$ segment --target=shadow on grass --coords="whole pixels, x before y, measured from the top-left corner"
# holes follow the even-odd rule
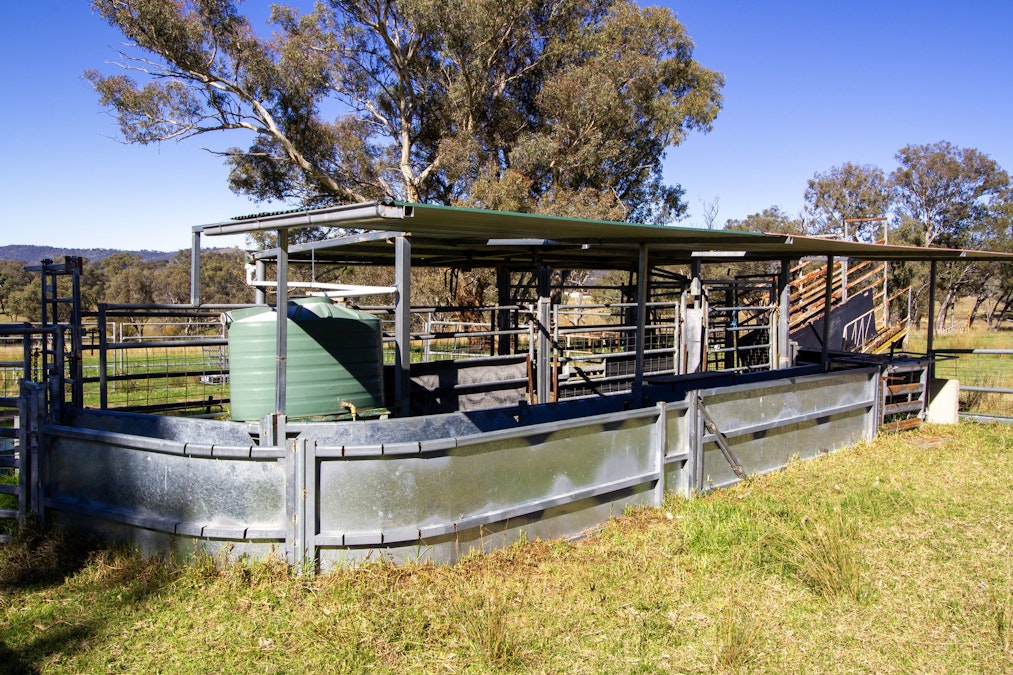
[[[28,675],[41,672],[34,664],[39,662],[46,657],[61,652],[71,652],[80,644],[94,634],[94,628],[90,623],[48,630],[19,650],[10,648],[0,638],[0,675]]]
[[[83,568],[91,552],[98,549],[99,545],[97,541],[88,537],[59,530],[47,530],[33,521],[27,521],[14,535],[11,541],[0,546],[0,589],[11,590],[42,588],[60,583]]]
[[[47,530],[29,522],[18,532],[10,543],[0,545],[0,593],[9,593],[13,603],[22,603],[22,609],[32,612],[43,606],[60,603],[60,618],[0,624],[0,675],[11,673],[36,673],[48,658],[61,655],[71,656],[101,633],[105,624],[119,621],[125,609],[165,590],[172,574],[166,565],[129,552],[105,549],[93,538],[60,530]]]

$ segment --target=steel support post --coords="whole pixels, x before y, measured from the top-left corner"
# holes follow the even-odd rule
[[[780,263],[778,282],[779,302],[778,323],[777,321],[778,362],[776,367],[780,369],[791,367],[790,331],[790,271],[791,267],[790,260],[782,259]]]
[[[22,418],[22,425],[27,428],[23,433],[27,444],[20,449],[22,453],[28,452],[29,457],[28,461],[29,465],[28,477],[30,510],[38,518],[41,523],[45,524],[46,516],[43,506],[43,481],[41,473],[43,466],[42,456],[44,452],[42,432],[42,418],[46,405],[45,401],[46,393],[45,388],[37,384],[24,384],[22,390],[23,396],[27,397],[27,419]]]
[[[662,506],[666,489],[666,467],[667,445],[667,405],[666,401],[659,401],[657,405],[658,416],[656,421],[654,437],[656,445],[656,457],[658,476],[654,491],[654,507]]]
[[[832,254],[827,256],[824,303],[822,339],[821,362],[824,372],[829,371],[829,346],[831,305],[832,297],[834,257]]]
[[[394,381],[395,406],[396,415],[407,416],[411,415],[410,404],[410,338],[411,280],[411,241],[409,236],[398,236],[395,240],[395,284],[396,288],[395,299],[395,366]]]
[[[293,439],[288,445],[286,455],[286,470],[289,488],[286,496],[288,519],[286,531],[286,558],[291,565],[303,565],[309,560],[309,549],[307,535],[309,528],[307,509],[308,500],[307,488],[307,453],[308,439]]]
[[[64,357],[64,335],[62,329],[58,326],[54,326],[51,334],[53,339],[53,360],[48,366],[46,374],[49,391],[49,408],[48,413],[50,420],[56,423],[60,423],[61,412],[65,397],[64,374],[65,370]]]
[[[98,305],[98,319],[99,361],[99,386],[100,410],[108,410],[108,373],[107,375],[108,358],[107,315],[106,317],[107,306],[104,302]]]
[[[200,305],[200,259],[201,233],[197,230],[192,231],[191,260],[190,297],[192,305],[196,307]]]
[[[31,406],[31,391],[28,381],[21,381],[18,402],[18,413],[19,417],[18,436],[19,451],[17,455],[18,465],[17,463],[19,485],[18,500],[18,511],[22,517],[28,513],[31,504],[30,499],[31,484],[30,480],[32,455],[30,432],[31,424],[30,417],[32,413]],[[26,334],[25,339],[31,338]]]
[[[702,413],[699,408],[700,397],[697,392],[690,392],[688,396],[689,400],[688,418],[686,427],[688,431],[689,459],[686,469],[689,475],[689,482],[691,492],[703,493],[704,481],[704,459],[703,442],[704,430]]]
[[[551,376],[550,378],[552,344],[551,335],[551,299],[547,297],[539,297],[537,306],[536,359],[536,394],[538,403],[546,403],[550,401],[551,391]]]
[[[936,298],[937,266],[937,261],[933,260],[930,263],[929,298],[928,301],[928,322],[926,351],[929,359],[928,370],[928,378],[930,381],[935,378],[934,349],[935,314]]]
[[[510,270],[505,267],[497,267],[496,272],[497,294],[497,304],[501,307],[497,311],[496,328],[500,333],[497,338],[497,354],[502,355],[509,355],[511,351],[512,336],[506,333],[510,328],[510,309],[503,309],[510,304]]]
[[[68,258],[65,263],[74,265],[71,274],[72,286],[71,295],[71,343],[69,371],[71,379],[71,403],[76,408],[83,408],[83,336],[80,281],[83,268],[83,259],[80,257]]]
[[[286,411],[287,375],[288,287],[288,228],[282,228],[277,231],[278,244],[276,300],[276,359],[275,414],[284,415]]]
[[[254,264],[255,266],[255,280],[258,282],[262,282],[266,280],[266,264],[263,260],[257,259]],[[262,286],[256,286],[254,292],[254,299],[256,304],[260,305],[267,304],[267,297],[266,292]]]
[[[637,281],[637,319],[635,353],[635,371],[632,392],[634,404],[638,406],[642,403],[644,380],[648,285],[649,269],[648,246],[642,242],[639,246],[639,255]]]
[[[537,287],[538,300],[537,307],[537,324],[535,355],[536,359],[536,395],[538,403],[546,403],[550,401],[551,393],[551,376],[550,372],[552,360],[551,291],[551,269],[548,265],[540,264],[538,272]]]

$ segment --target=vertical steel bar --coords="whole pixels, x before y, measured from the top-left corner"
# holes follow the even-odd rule
[[[255,280],[258,282],[262,282],[266,280],[266,264],[263,260],[257,259],[254,264],[255,266]],[[263,287],[259,285],[255,287],[254,296],[255,303],[259,305],[267,304],[267,294]]]
[[[108,409],[108,372],[107,374],[108,360],[107,317],[107,306],[105,302],[98,305],[98,321],[99,357],[99,391],[100,409],[104,410]]]
[[[687,324],[686,320],[687,300],[687,295],[684,291],[680,296],[679,312],[680,314],[677,334],[678,350],[678,358],[676,374],[685,374],[687,371]]]
[[[42,260],[40,275],[41,283],[41,325],[44,329],[50,324],[49,315],[50,311],[49,302],[49,294],[47,291],[47,285],[49,282],[49,265],[53,262],[49,259]],[[44,332],[40,334],[40,380],[45,382],[49,375],[49,359],[51,347],[51,340],[53,336],[48,332]]]
[[[779,302],[779,308],[777,332],[778,348],[778,369],[791,367],[790,335],[789,331],[790,323],[790,279],[791,261],[783,258],[780,262],[780,268],[778,280]]]
[[[71,349],[70,353],[71,401],[74,408],[83,408],[83,333],[80,284],[83,265],[82,258],[76,257],[72,259],[67,257],[67,262],[72,265],[71,314]]]
[[[648,257],[649,253],[647,244],[641,243],[639,247],[639,254],[637,280],[637,319],[635,353],[635,371],[632,391],[634,404],[638,406],[642,403],[644,381],[647,310],[649,263]]]
[[[35,381],[32,365],[32,348],[33,334],[26,333],[22,336],[23,356],[23,379],[26,381]],[[44,338],[44,333],[39,337]]]
[[[41,431],[41,416],[45,408],[45,388],[40,385],[35,385],[28,388],[29,402],[28,426],[27,434],[29,439],[27,451],[30,455],[29,462],[30,466],[29,471],[31,512],[37,516],[43,525],[46,521],[46,515],[43,509],[43,479],[41,473],[43,466],[43,460],[41,456],[45,450],[43,446],[44,442]]]
[[[303,484],[302,496],[304,495],[302,506],[303,524],[301,531],[303,542],[303,561],[315,571],[319,561],[316,537],[320,524],[319,500],[316,493],[318,465],[316,454],[317,441],[313,439],[303,439],[302,458]]]
[[[288,291],[288,228],[280,228],[277,232],[278,246],[276,300],[276,357],[275,412],[279,415],[284,415],[286,411],[287,373]]]
[[[550,332],[551,328],[551,299],[547,297],[539,297],[538,301],[536,347],[536,394],[538,403],[547,403],[550,399],[551,380],[550,375],[552,343]]]
[[[200,305],[200,257],[201,235],[200,231],[195,229],[192,233],[191,254],[191,269],[190,288],[191,304],[196,307]]]
[[[301,448],[305,445],[306,439],[293,439],[285,455],[285,468],[287,489],[285,494],[286,506],[286,559],[289,564],[296,565],[300,563],[302,556],[303,537],[301,532],[304,528],[303,521],[305,501],[303,494],[305,474],[301,459]],[[262,443],[271,425],[271,416],[266,416],[261,423],[262,428],[261,433]]]
[[[929,295],[928,304],[928,323],[926,352],[929,359],[928,370],[928,376],[929,380],[935,379],[934,350],[935,310],[936,299],[937,262],[933,259],[930,263]]]
[[[31,483],[31,440],[30,436],[31,396],[28,381],[23,380],[19,389],[18,407],[19,422],[18,429],[18,442],[19,446],[18,459],[19,484],[18,499],[18,506],[19,512],[23,518],[29,511]],[[30,340],[30,335],[25,335],[23,339]]]
[[[536,360],[536,394],[538,403],[548,403],[550,398],[551,379],[550,375],[552,343],[551,336],[551,269],[542,263],[539,267],[537,286],[538,301],[537,306],[537,343],[535,348]]]
[[[689,392],[690,407],[688,412],[690,416],[688,426],[692,431],[690,450],[693,464],[693,488],[697,493],[702,493],[704,488],[705,470],[703,442],[704,432],[703,416],[699,406],[702,400],[698,392]]]
[[[510,271],[505,267],[499,267],[496,271],[497,294],[498,298],[497,302],[500,308],[497,313],[497,330],[501,331],[497,339],[497,353],[501,355],[507,355],[511,353],[511,336],[505,333],[510,327],[510,310],[505,308],[510,302]]]
[[[396,415],[407,416],[411,415],[410,404],[410,320],[411,298],[411,241],[409,236],[398,236],[395,241],[395,284],[396,288],[395,299],[395,365],[394,382]]]
[[[656,404],[658,415],[655,425],[654,441],[657,445],[655,454],[658,476],[654,491],[654,507],[661,507],[663,503],[666,489],[666,472],[667,440],[667,402],[661,401]]]
[[[829,370],[829,353],[830,321],[832,294],[834,257],[832,254],[827,256],[827,261],[825,279],[824,310],[823,315],[824,322],[823,326],[822,337],[821,364],[825,372]]]
[[[61,409],[64,402],[64,337],[62,329],[54,325],[52,330],[53,346],[53,361],[47,373],[49,388],[49,416],[52,421],[59,423]]]

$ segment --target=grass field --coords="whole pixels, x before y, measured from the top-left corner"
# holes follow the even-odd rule
[[[1013,428],[964,424],[889,436],[689,501],[669,497],[663,508],[633,511],[579,541],[526,542],[446,568],[423,564],[395,567],[378,563],[316,576],[293,574],[281,563],[228,562],[199,555],[186,566],[148,560],[125,551],[91,550],[73,538],[27,533],[15,543],[0,548],[0,672],[300,672],[853,673],[996,673],[1013,671],[1013,560],[1009,541],[1013,518]]]
[[[1013,389],[1013,355],[966,354],[940,360],[936,366],[936,377],[959,380],[962,386],[972,385],[984,387]],[[959,349],[988,349],[992,350],[1013,349],[1013,330],[988,330],[984,328],[977,328],[970,331],[943,333],[934,336],[933,346],[936,350]],[[961,391],[961,411],[1009,416],[1013,416],[1013,395]],[[909,347],[911,352],[922,353],[926,350],[926,337],[924,331],[912,335]]]

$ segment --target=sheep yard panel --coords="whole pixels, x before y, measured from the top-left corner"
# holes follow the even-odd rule
[[[470,552],[501,547],[520,538],[575,537],[636,505],[660,505],[665,490],[684,494],[737,480],[701,423],[701,405],[706,407],[748,473],[776,469],[796,457],[808,457],[872,435],[876,426],[877,370],[863,369],[794,377],[782,371],[765,381],[723,388],[695,389],[642,408],[625,409],[630,399],[622,397],[400,419],[289,424],[283,445],[262,444],[258,425],[83,410],[64,424],[47,424],[37,460],[42,468],[38,488],[45,518],[135,544],[146,551],[186,555],[199,548],[261,557],[276,552],[295,564],[308,561],[325,569],[380,557],[396,561],[422,559],[451,563]]]

